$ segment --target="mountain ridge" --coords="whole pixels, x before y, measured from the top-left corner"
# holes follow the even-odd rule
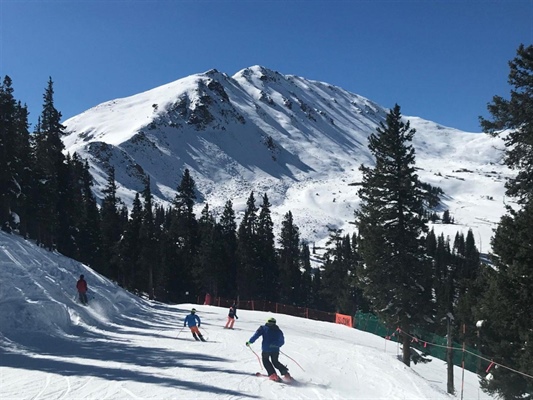
[[[385,119],[389,110],[361,96],[332,85],[278,72],[258,65],[237,71],[232,77],[215,69],[187,77],[132,96],[103,103],[65,121],[67,135],[63,138],[67,152],[77,152],[89,161],[91,172],[95,178],[95,193],[100,200],[110,166],[114,166],[119,195],[129,207],[136,192],[141,192],[149,175],[155,200],[166,205],[172,201],[184,169],[189,169],[199,192],[199,209],[206,200],[217,217],[227,200],[232,199],[238,217],[251,191],[269,196],[274,223],[279,222],[287,210],[292,212],[305,240],[317,243],[326,239],[330,227],[352,230],[353,212],[358,206],[357,188],[348,184],[360,181],[359,165],[373,165],[373,159],[367,147],[367,139]],[[485,200],[504,197],[504,180],[512,173],[502,165],[503,143],[499,138],[464,132],[415,117],[405,117],[417,131],[413,141],[421,180],[444,189],[443,209],[465,210],[465,218],[474,208],[489,228],[480,226],[479,243],[488,243],[492,228],[504,211],[504,205],[486,204]],[[460,210],[454,217],[459,224],[467,227],[472,222],[464,220]],[[469,191],[476,199],[464,200]],[[484,200],[479,193],[483,189],[487,193]],[[490,205],[490,213],[482,210]]]

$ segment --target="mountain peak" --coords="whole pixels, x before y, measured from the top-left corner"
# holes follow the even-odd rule
[[[278,72],[259,65],[255,65],[244,69],[236,73],[233,77],[237,79],[241,77],[251,82],[275,82],[285,78],[285,77]]]
[[[367,147],[368,139],[385,120],[387,109],[363,97],[326,83],[280,73],[256,64],[229,76],[215,69],[190,76],[130,97],[106,102],[64,122],[68,134],[64,139],[66,151],[79,153],[88,160],[97,184],[95,191],[99,198],[110,166],[114,166],[119,195],[129,206],[149,176],[155,201],[168,205],[174,197],[184,169],[188,168],[196,182],[201,197],[215,214],[221,210],[228,199],[232,199],[238,216],[251,191],[267,193],[272,205],[273,221],[279,221],[290,209],[306,240],[319,242],[327,238],[331,226],[351,231],[354,211],[359,203],[355,183],[361,180],[359,168],[361,164],[371,165],[374,161]],[[456,210],[455,221],[475,215],[481,220],[492,220],[484,211],[482,204],[490,199],[504,196],[504,178],[509,172],[500,165],[502,142],[497,138],[463,132],[414,117],[409,117],[417,133],[414,139],[419,175],[423,181],[442,188],[446,194],[444,209]],[[478,227],[480,242],[489,243],[495,221]],[[471,193],[477,185],[485,195],[465,201],[459,192]]]

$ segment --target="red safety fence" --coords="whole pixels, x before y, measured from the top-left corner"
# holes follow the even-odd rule
[[[264,311],[289,315],[310,319],[336,323],[338,318],[336,313],[321,311],[304,307],[300,307],[262,300],[238,300],[238,308],[247,310]],[[231,299],[227,299],[219,297],[211,298],[210,296],[211,304],[212,305],[229,308],[235,301]],[[198,299],[198,303],[200,303],[200,299]]]

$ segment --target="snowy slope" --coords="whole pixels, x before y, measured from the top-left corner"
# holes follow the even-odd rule
[[[408,368],[397,359],[398,345],[371,334],[334,324],[275,314],[287,340],[280,359],[298,381],[297,385],[280,384],[250,375],[261,368],[254,354],[244,344],[258,327],[274,314],[241,310],[234,331],[222,329],[228,310],[216,307],[182,304],[173,306],[147,302],[131,295],[81,264],[54,253],[48,252],[19,237],[0,232],[0,398],[4,400],[19,399],[255,399],[416,399],[420,400],[435,399],[492,399],[479,390],[476,376],[466,370],[463,393],[460,368],[455,369],[456,396],[446,394],[446,371],[444,363],[438,360]],[[195,342],[187,331],[181,331],[183,318],[193,306],[197,308],[208,343]],[[90,307],[81,306],[75,300],[75,283],[80,273],[85,274],[90,288]],[[256,342],[251,348],[260,353],[260,343]]]
[[[358,207],[357,184],[361,178],[358,168],[363,164],[371,165],[373,160],[367,148],[368,137],[384,119],[388,110],[367,99],[326,83],[280,73],[255,65],[230,76],[215,70],[187,77],[137,95],[104,103],[64,122],[69,133],[64,139],[67,152],[77,152],[89,160],[96,183],[95,192],[100,198],[110,165],[115,167],[120,196],[128,205],[142,188],[149,176],[156,201],[167,203],[173,199],[184,169],[189,169],[199,191],[198,212],[206,200],[215,214],[220,213],[226,201],[231,198],[238,215],[244,208],[250,192],[255,191],[257,200],[266,192],[272,205],[272,216],[278,230],[283,215],[290,210],[305,240],[319,244],[327,238],[328,227],[343,228],[347,234],[353,232],[353,212]],[[504,210],[504,181],[511,173],[502,166],[503,145],[500,139],[477,133],[467,133],[415,117],[406,117],[417,131],[414,142],[421,180],[443,188],[446,194],[441,211],[449,209],[459,226],[437,228],[438,233],[451,231],[452,238],[458,230],[474,229],[478,246],[487,251],[492,230]]]

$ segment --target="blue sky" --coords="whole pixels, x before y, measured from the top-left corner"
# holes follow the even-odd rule
[[[495,94],[508,98],[508,62],[515,57],[518,44],[533,45],[533,0],[366,0],[299,0],[272,0],[268,1],[240,0],[186,1],[178,0],[0,0],[0,75],[12,77],[15,97],[28,105],[32,124],[41,112],[43,91],[50,75],[54,81],[55,105],[66,119],[102,102],[135,94],[189,75],[215,68],[230,75],[251,65],[261,65],[284,74],[291,74],[336,85],[388,107],[398,103],[404,115],[417,116],[466,131],[480,132],[478,115],[487,115],[486,106]]]

